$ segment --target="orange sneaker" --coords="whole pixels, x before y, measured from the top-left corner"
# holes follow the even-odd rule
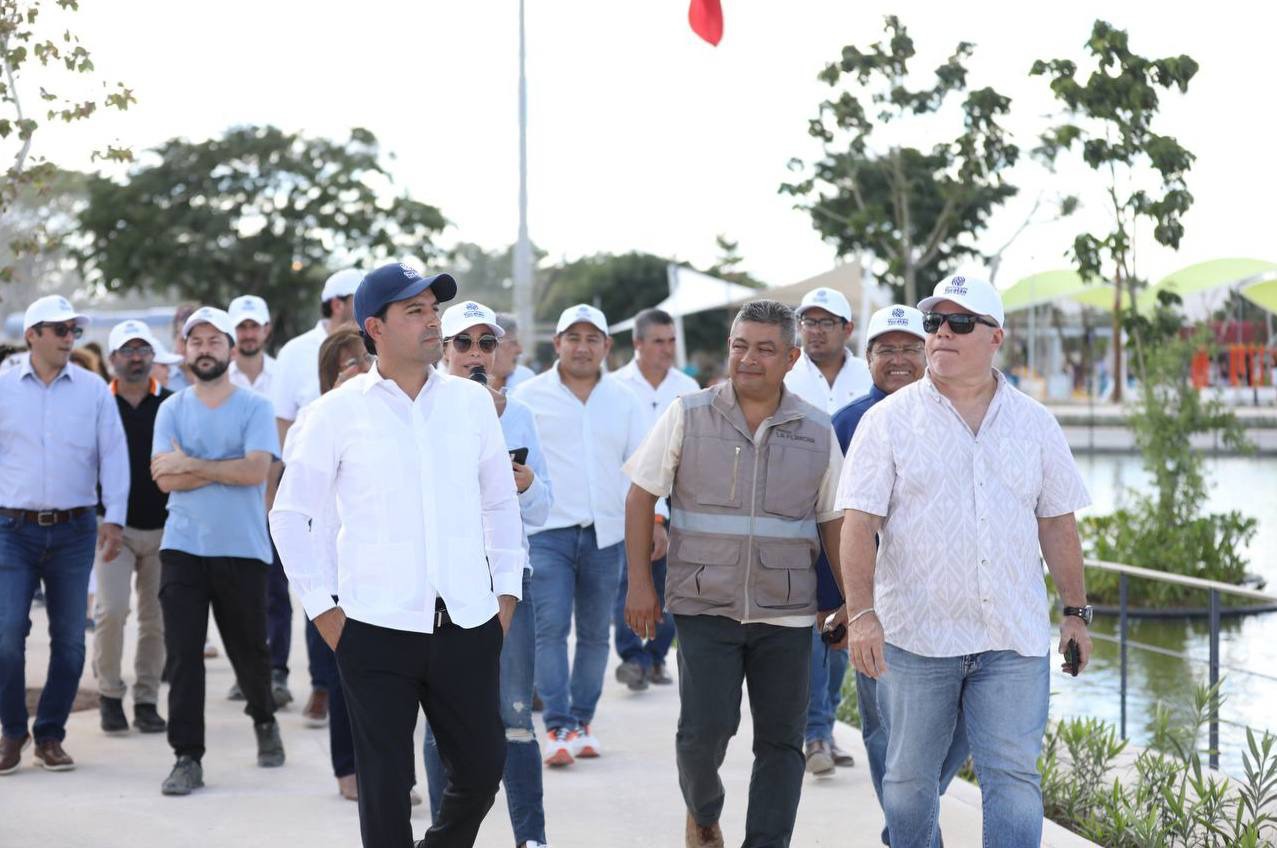
[[[547,731],[545,744],[543,749],[545,765],[551,767],[564,767],[574,764],[574,759],[569,741],[574,732],[561,728],[554,728]]]
[[[593,736],[589,725],[585,725],[569,735],[569,748],[574,757],[587,759],[600,757],[601,749],[599,741]]]

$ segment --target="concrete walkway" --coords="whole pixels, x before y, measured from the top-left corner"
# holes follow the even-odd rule
[[[7,848],[173,848],[187,846],[349,848],[360,845],[356,805],[340,798],[329,766],[327,730],[304,728],[297,703],[279,715],[288,761],[282,769],[257,769],[250,719],[224,697],[234,678],[224,655],[207,663],[207,753],[204,759],[206,788],[187,798],[164,798],[158,790],[174,759],[163,734],[108,737],[100,732],[96,709],[72,714],[65,747],[78,763],[74,772],[51,773],[34,766],[29,750],[18,773],[0,779],[0,846]],[[635,695],[612,681],[610,672],[594,728],[604,747],[604,757],[544,774],[548,837],[555,848],[681,846],[684,816],[674,765],[673,740],[678,702],[677,687],[653,688]],[[883,819],[871,787],[858,731],[841,724],[836,731],[840,745],[855,754],[858,765],[824,781],[807,777],[792,845],[796,847],[877,848]],[[740,844],[751,761],[747,704],[743,723],[721,770],[728,797],[723,819],[728,846]],[[977,788],[957,780],[942,803],[942,826],[947,846],[980,846],[980,796]],[[44,609],[36,608],[28,648],[28,686],[42,685],[48,654]],[[504,798],[500,795],[477,840],[481,848],[507,848],[513,844]],[[293,693],[301,699],[306,695],[305,652],[299,619],[295,621]],[[1047,821],[1043,845],[1065,847],[1091,845]],[[413,809],[414,831],[419,839],[430,818],[424,806]],[[88,662],[82,687],[97,691]]]

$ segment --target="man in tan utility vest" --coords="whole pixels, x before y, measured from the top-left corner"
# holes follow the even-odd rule
[[[742,680],[749,684],[755,755],[743,845],[788,847],[796,815],[804,771],[803,747],[809,684],[810,631],[817,614],[815,563],[823,542],[832,565],[836,563],[841,519],[833,504],[842,458],[828,415],[784,387],[784,378],[799,356],[794,311],[775,300],[747,302],[733,321],[729,343],[728,382],[676,399],[623,469],[633,482],[626,502],[626,541],[629,565],[626,622],[641,639],[651,634],[663,615],[651,577],[652,511],[658,497],[671,497],[666,604],[677,630],[680,707],[676,746],[680,785],[688,811],[685,846],[707,848],[724,845],[719,819],[726,796],[717,769],[739,724]]]

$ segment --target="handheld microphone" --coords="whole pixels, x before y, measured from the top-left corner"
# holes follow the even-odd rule
[[[488,376],[486,370],[481,364],[473,368],[469,377],[468,378],[485,386],[488,386]]]

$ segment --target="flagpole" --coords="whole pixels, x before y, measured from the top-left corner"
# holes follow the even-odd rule
[[[527,145],[526,140],[527,118],[526,49],[525,43],[524,0],[519,0],[519,68],[518,91],[519,127],[519,212],[518,235],[512,258],[513,297],[515,314],[521,331],[521,338],[525,345],[525,358],[535,357],[536,337],[533,315],[533,261],[527,222]]]

